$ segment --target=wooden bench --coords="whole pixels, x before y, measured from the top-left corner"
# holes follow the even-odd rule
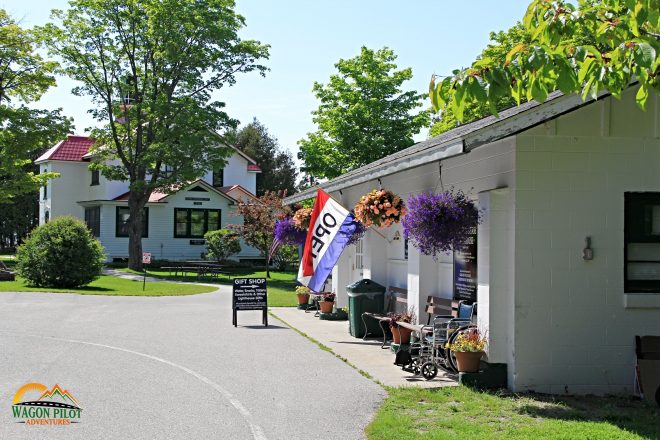
[[[15,281],[15,272],[10,270],[9,269],[4,263],[4,262],[0,261],[0,281]]]
[[[459,308],[462,302],[463,301],[436,297],[432,296],[428,296],[425,311],[428,314],[426,326],[430,325],[432,317],[440,315],[441,316],[451,316],[455,318],[459,316]]]
[[[391,319],[388,314],[397,311],[397,305],[400,305],[405,311],[407,308],[407,299],[408,293],[407,289],[391,286],[387,289],[385,301],[385,308],[383,313],[364,312],[362,315],[362,321],[365,329],[365,333],[362,339],[365,340],[369,335],[367,323],[366,319],[369,318],[377,320],[383,334],[383,341],[381,348],[386,348],[389,323]]]

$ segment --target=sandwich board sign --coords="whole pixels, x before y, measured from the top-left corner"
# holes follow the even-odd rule
[[[268,326],[267,303],[267,293],[266,278],[233,278],[233,294],[232,298],[233,320],[232,322],[235,327],[237,326],[237,312],[247,310],[262,310],[262,322],[264,326]]]

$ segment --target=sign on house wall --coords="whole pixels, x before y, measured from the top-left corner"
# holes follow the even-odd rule
[[[477,299],[477,287],[478,283],[477,274],[477,231],[475,227],[468,239],[465,248],[459,251],[455,250],[453,254],[453,266],[454,270],[453,283],[453,293],[454,299],[475,302]]]

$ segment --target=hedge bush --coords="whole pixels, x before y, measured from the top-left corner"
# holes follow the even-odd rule
[[[234,231],[226,229],[219,229],[221,230],[210,231],[206,233],[204,237],[207,245],[207,252],[203,254],[203,258],[209,260],[214,260],[220,263],[224,263],[230,256],[237,254],[241,252],[240,238]]]
[[[17,273],[26,280],[29,284],[40,287],[68,288],[79,287],[88,284],[100,276],[104,263],[105,257],[103,247],[97,239],[93,237],[84,222],[72,217],[60,217],[45,224],[37,227],[17,250]]]

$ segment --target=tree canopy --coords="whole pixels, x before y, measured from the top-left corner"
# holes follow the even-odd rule
[[[297,170],[290,152],[281,148],[276,138],[271,135],[263,124],[254,118],[252,122],[227,136],[228,140],[245,153],[256,160],[262,171],[256,178],[256,189],[257,195],[262,195],[269,191],[285,191],[289,193],[294,193],[297,174]]]
[[[525,44],[527,45],[531,43],[531,35],[522,24],[519,22],[506,31],[490,32],[490,42],[478,57],[479,60],[486,59],[491,59],[503,65],[505,64],[507,54],[515,47],[520,44]],[[448,106],[443,109],[438,117],[434,118],[434,122],[430,130],[430,136],[436,136],[454,128],[461,123],[467,123],[488,116],[491,112],[487,103],[473,100],[466,103],[463,113],[463,119],[460,121],[457,119],[452,107]],[[516,102],[514,98],[508,95],[502,95],[497,99],[496,108],[499,111],[506,108],[514,106]],[[524,96],[521,102],[526,100]]]
[[[274,231],[276,221],[282,219],[292,213],[290,207],[283,204],[282,197],[286,194],[277,192],[268,192],[247,203],[240,203],[237,208],[237,213],[243,217],[243,224],[237,225],[232,225],[231,228],[239,234],[248,245],[252,246],[258,250],[265,261],[267,275],[270,279],[270,261],[269,252],[273,246],[275,238]]]
[[[523,20],[524,27],[531,37],[531,42],[519,42],[506,54],[504,64],[498,56],[481,57],[468,68],[454,71],[450,77],[441,78],[433,77],[430,86],[430,98],[435,109],[450,108],[458,120],[464,120],[466,109],[470,103],[477,102],[486,105],[491,113],[497,114],[499,100],[509,97],[518,102],[534,99],[541,102],[546,100],[549,92],[558,89],[565,93],[581,93],[583,99],[590,97],[596,98],[600,90],[607,90],[617,99],[633,81],[639,81],[640,86],[637,95],[637,103],[644,109],[650,92],[660,93],[660,65],[658,59],[660,48],[660,0],[581,0],[577,7],[564,0],[535,0],[529,5]]]
[[[429,113],[424,110],[414,113],[417,108],[422,106],[422,95],[414,91],[403,91],[402,84],[412,78],[412,68],[397,70],[396,55],[388,48],[374,50],[362,47],[359,55],[350,59],[341,59],[335,65],[338,72],[332,75],[327,84],[314,83],[313,91],[320,102],[318,109],[312,112],[318,130],[299,141],[300,151],[298,156],[304,163],[303,172],[316,177],[333,178],[351,170],[413,145],[413,135],[429,124]]]
[[[57,177],[52,173],[37,174],[30,165],[38,153],[51,146],[69,132],[72,127],[71,120],[63,116],[60,109],[53,111],[30,108],[25,104],[38,100],[55,82],[53,73],[57,63],[44,60],[35,50],[35,38],[32,31],[21,28],[4,10],[0,9],[0,73],[0,136],[0,203],[10,203],[16,196],[34,191],[50,178]]]
[[[42,39],[52,54],[62,59],[61,72],[80,83],[72,93],[90,96],[95,104],[90,113],[103,125],[91,133],[95,139],[94,156],[95,165],[108,179],[128,181],[130,192],[128,203],[130,209],[129,232],[129,267],[141,270],[141,236],[143,208],[154,190],[171,191],[200,176],[207,170],[223,165],[232,150],[224,147],[218,134],[236,126],[237,122],[224,111],[224,103],[213,99],[212,92],[235,83],[237,74],[254,71],[264,74],[266,68],[258,62],[268,56],[268,46],[252,40],[242,40],[237,33],[245,24],[244,18],[235,12],[234,0],[71,0],[68,11],[54,10],[51,16],[57,21],[41,28]]]

